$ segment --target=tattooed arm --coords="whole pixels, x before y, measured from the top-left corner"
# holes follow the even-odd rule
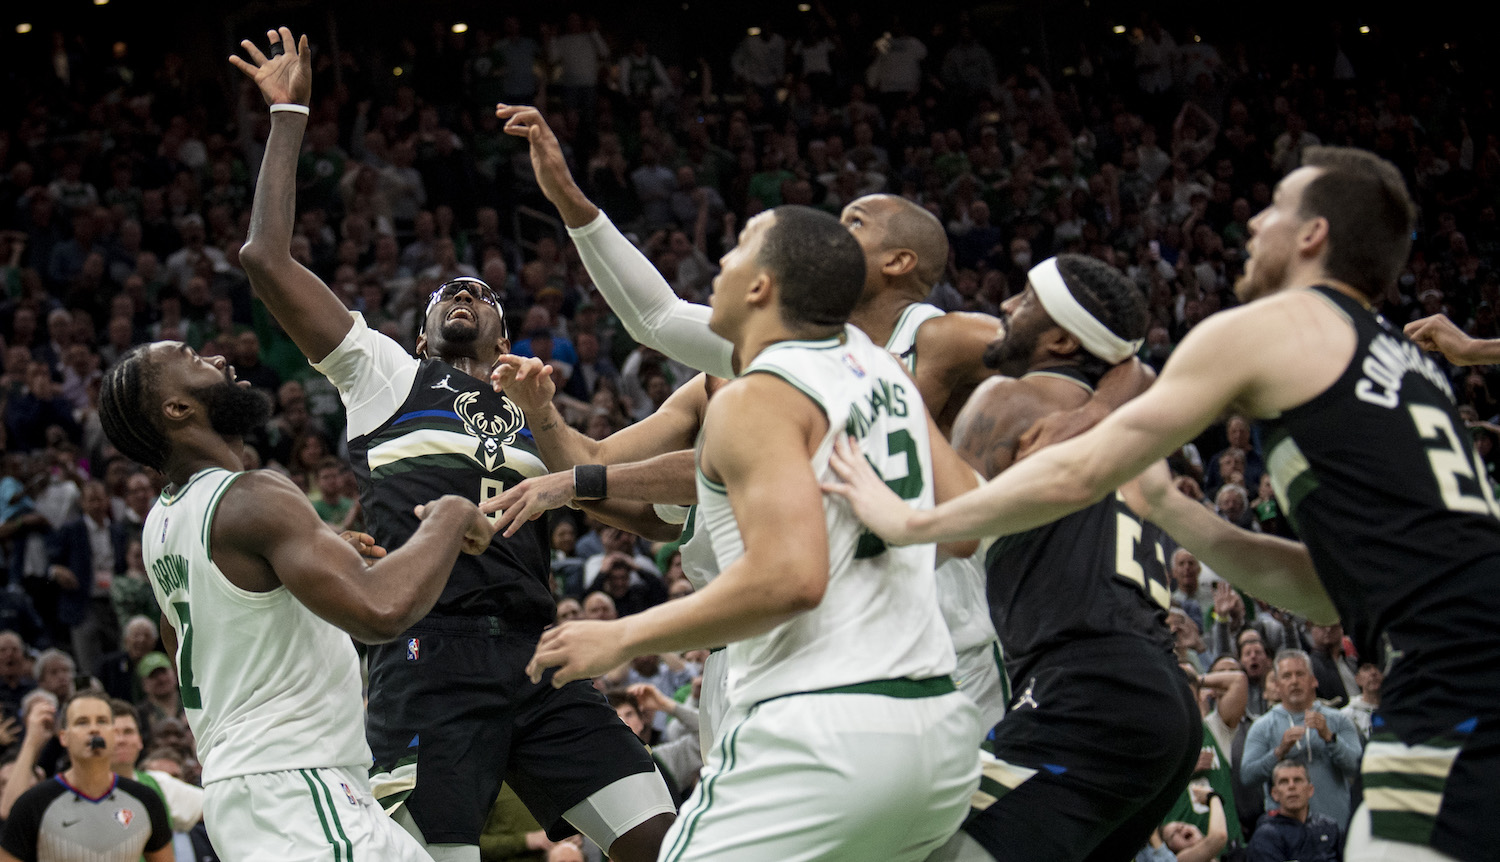
[[[1030,387],[1018,379],[997,377],[985,381],[977,388],[955,420],[952,435],[953,446],[985,480],[993,479],[1013,463],[1023,433],[1039,418],[1048,412],[1048,405],[1037,398]]]

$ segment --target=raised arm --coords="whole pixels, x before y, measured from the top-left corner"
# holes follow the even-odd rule
[[[471,501],[449,495],[418,509],[423,522],[405,545],[369,566],[355,549],[319,520],[306,496],[289,480],[269,470],[244,474],[224,496],[212,527],[214,558],[227,572],[266,572],[319,616],[366,643],[390,641],[428,613],[441,594],[459,552],[482,553],[493,535],[488,521]]]
[[[726,378],[734,376],[736,365],[731,344],[708,329],[710,308],[680,300],[659,272],[584,194],[573,179],[557,139],[537,109],[531,107],[500,105],[496,115],[505,121],[504,132],[528,139],[532,164],[543,193],[557,207],[590,276],[633,339],[695,369]]]
[[[299,111],[275,111],[255,192],[248,238],[239,256],[253,290],[307,358],[318,363],[340,344],[352,325],[347,309],[320,278],[292,258],[290,248],[295,214],[296,168],[309,116]],[[309,105],[312,78],[311,57],[305,34],[296,44],[288,27],[267,33],[271,45],[286,45],[286,53],[269,59],[248,39],[241,43],[253,62],[234,56],[229,60],[256,83],[268,105]]]
[[[699,375],[680,387],[649,417],[601,440],[593,440],[567,424],[553,403],[555,388],[550,369],[537,358],[503,355],[490,380],[497,391],[503,392],[522,409],[543,461],[550,470],[559,471],[580,464],[614,464],[642,460],[693,446],[707,403],[707,377]]]
[[[1212,316],[1197,326],[1169,360],[1160,381],[1084,435],[1046,449],[1018,463],[974,491],[927,511],[913,511],[880,483],[869,481],[874,472],[838,451],[832,461],[844,484],[829,484],[828,490],[848,497],[862,521],[889,543],[908,544],[1015,534],[1046,524],[1094,503],[1191,438],[1242,398],[1253,416],[1270,409],[1261,405],[1291,406],[1308,388],[1325,383],[1319,378],[1305,374],[1280,389],[1264,384],[1270,377],[1285,385],[1287,370],[1298,366],[1286,357],[1300,350],[1317,352],[1312,340],[1347,335],[1352,354],[1352,329],[1343,321],[1344,331],[1331,335],[1314,327],[1298,327],[1293,338],[1271,343],[1264,352],[1242,363],[1223,363],[1222,356],[1244,345],[1266,317],[1275,317],[1280,328],[1293,303],[1275,304],[1269,300]],[[1250,314],[1261,305],[1270,306],[1263,314]],[[1309,307],[1299,296],[1297,309]]]

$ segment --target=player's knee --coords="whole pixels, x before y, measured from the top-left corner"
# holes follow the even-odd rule
[[[675,814],[663,813],[654,816],[644,821],[623,834],[608,849],[610,858],[616,862],[653,862],[657,859],[662,842],[675,820]]]

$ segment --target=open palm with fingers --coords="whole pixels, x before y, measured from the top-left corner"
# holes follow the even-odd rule
[[[289,28],[284,27],[266,32],[271,56],[267,57],[250,39],[240,43],[250,58],[250,62],[238,56],[232,56],[228,59],[256,84],[268,105],[293,103],[307,106],[310,100],[312,76],[311,57],[306,34],[298,41],[294,40]]]

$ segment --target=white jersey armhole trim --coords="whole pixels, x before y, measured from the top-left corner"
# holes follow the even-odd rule
[[[205,579],[213,584],[231,601],[252,608],[263,608],[283,603],[290,593],[283,584],[269,591],[255,592],[242,589],[230,582],[212,556],[211,537],[219,503],[234,483],[246,474],[241,472],[229,475],[213,493],[204,516],[203,537],[204,552],[213,571]]]

